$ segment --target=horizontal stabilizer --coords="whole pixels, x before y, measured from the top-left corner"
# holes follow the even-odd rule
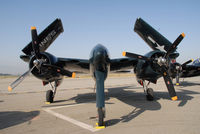
[[[60,19],[56,19],[55,21],[50,24],[47,28],[40,33],[38,37],[39,45],[40,52],[44,52],[51,44],[59,35],[61,33],[64,31],[61,20]],[[32,55],[33,50],[32,46],[32,42],[30,42],[26,47],[21,50],[27,55]]]
[[[138,34],[139,34],[140,37],[154,50],[159,50],[165,52],[167,52],[172,44],[169,40],[168,40],[162,35],[152,27],[143,20],[144,19],[138,18],[135,23],[134,31]]]

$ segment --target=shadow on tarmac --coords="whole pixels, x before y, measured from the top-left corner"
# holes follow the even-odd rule
[[[28,121],[28,124],[31,124],[32,119],[33,119],[39,115],[40,113],[40,111],[32,111],[28,112],[14,111],[3,111],[5,112],[0,112],[0,130],[3,129],[17,125]]]
[[[152,111],[161,109],[161,106],[159,102],[158,103],[156,98],[154,101],[147,101],[146,98],[145,94],[143,92],[139,93],[137,91],[137,93],[131,90],[125,90],[128,89],[138,89],[138,87],[131,87],[127,86],[129,87],[121,87],[113,88],[109,88],[108,91],[110,97],[113,97],[128,105],[133,107],[133,110],[129,113],[128,114],[123,116],[118,119],[107,120],[106,122],[106,126],[111,126],[116,124],[120,122],[128,122],[132,120],[133,119],[138,116],[145,111],[148,110]]]
[[[180,82],[180,84],[181,88],[183,85],[183,87],[194,86],[200,86],[200,83],[190,82],[192,81],[189,82],[187,81],[184,81]]]
[[[166,92],[154,92],[154,101],[148,101],[146,100],[146,96],[143,92],[136,92],[136,90],[140,90],[141,91],[142,88],[134,86],[118,86],[120,87],[109,88],[105,89],[109,92],[105,92],[105,100],[108,101],[111,97],[115,98],[128,105],[133,107],[133,110],[129,113],[128,114],[123,116],[118,119],[107,120],[106,122],[106,126],[111,126],[116,124],[120,122],[128,122],[135,118],[145,111],[150,110],[148,111],[160,110],[161,108],[161,104],[157,101],[160,99],[165,99],[171,101],[169,94],[166,90]],[[96,93],[88,93],[84,94],[78,94],[78,95],[67,100],[64,100],[56,101],[56,103],[61,102],[74,100],[75,102],[75,104],[86,103],[96,103]],[[193,95],[194,94],[200,94],[199,92],[196,92],[188,90],[183,89],[179,89],[177,92],[179,104],[177,105],[180,107],[184,106],[189,101],[187,100],[191,100],[194,98],[189,94]],[[107,103],[105,104],[115,104],[113,103],[105,102]],[[68,105],[70,104],[66,104],[62,105],[58,105],[61,106],[63,106]],[[93,117],[90,118],[93,119]]]

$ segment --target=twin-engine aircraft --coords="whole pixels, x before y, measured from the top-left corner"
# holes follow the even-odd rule
[[[100,44],[99,44],[94,47],[91,52],[89,59],[61,58],[55,56],[45,51],[55,39],[64,31],[61,20],[57,19],[53,22],[42,32],[38,35],[35,27],[31,27],[32,41],[24,48],[21,50],[26,54],[19,57],[29,64],[29,70],[22,75],[8,87],[9,92],[18,85],[28,74],[32,73],[36,77],[42,80],[44,86],[51,83],[52,90],[48,90],[46,94],[46,101],[52,103],[54,99],[57,89],[61,82],[64,76],[75,77],[75,73],[70,70],[81,72],[91,73],[96,83],[96,105],[98,113],[98,126],[104,126],[105,110],[105,104],[104,83],[110,71],[118,71],[122,69],[133,68],[139,83],[143,86],[145,92],[148,100],[153,100],[153,90],[147,86],[151,82],[155,84],[158,78],[163,77],[172,100],[177,100],[177,98],[171,78],[172,74],[177,74],[175,70],[178,64],[176,65],[171,63],[169,59],[175,59],[179,54],[175,52],[177,46],[184,37],[186,35],[181,34],[173,44],[171,43],[164,37],[144,21],[140,18],[137,18],[134,30],[142,37],[153,50],[144,56],[131,53],[127,52],[123,52],[123,56],[131,57],[129,58],[124,58],[110,59],[107,48]],[[188,66],[186,64],[187,75],[192,76],[197,75],[188,70]],[[181,76],[186,76],[181,69]],[[149,83],[145,85],[145,80],[149,81]],[[197,70],[198,74],[200,74],[200,71]],[[176,66],[172,69],[172,65]],[[175,72],[169,71],[171,70]]]

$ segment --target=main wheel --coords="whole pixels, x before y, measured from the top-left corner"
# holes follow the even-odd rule
[[[53,101],[53,97],[54,99],[53,95],[53,91],[52,90],[48,90],[46,93],[46,101],[52,103]]]
[[[103,108],[98,108],[98,126],[104,126],[104,112]]]
[[[146,98],[148,99],[146,100],[153,101],[154,100],[153,91],[153,89],[152,88],[148,88],[146,92],[147,92]]]

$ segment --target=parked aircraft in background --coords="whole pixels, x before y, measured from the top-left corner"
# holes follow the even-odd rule
[[[191,77],[200,76],[200,64],[199,59],[196,59],[195,61],[192,59],[182,64],[178,63],[176,63],[172,64],[172,67],[170,68],[172,73],[172,78],[176,78],[176,85],[179,85],[179,78],[184,78]],[[189,65],[188,65],[189,63],[193,63]]]

